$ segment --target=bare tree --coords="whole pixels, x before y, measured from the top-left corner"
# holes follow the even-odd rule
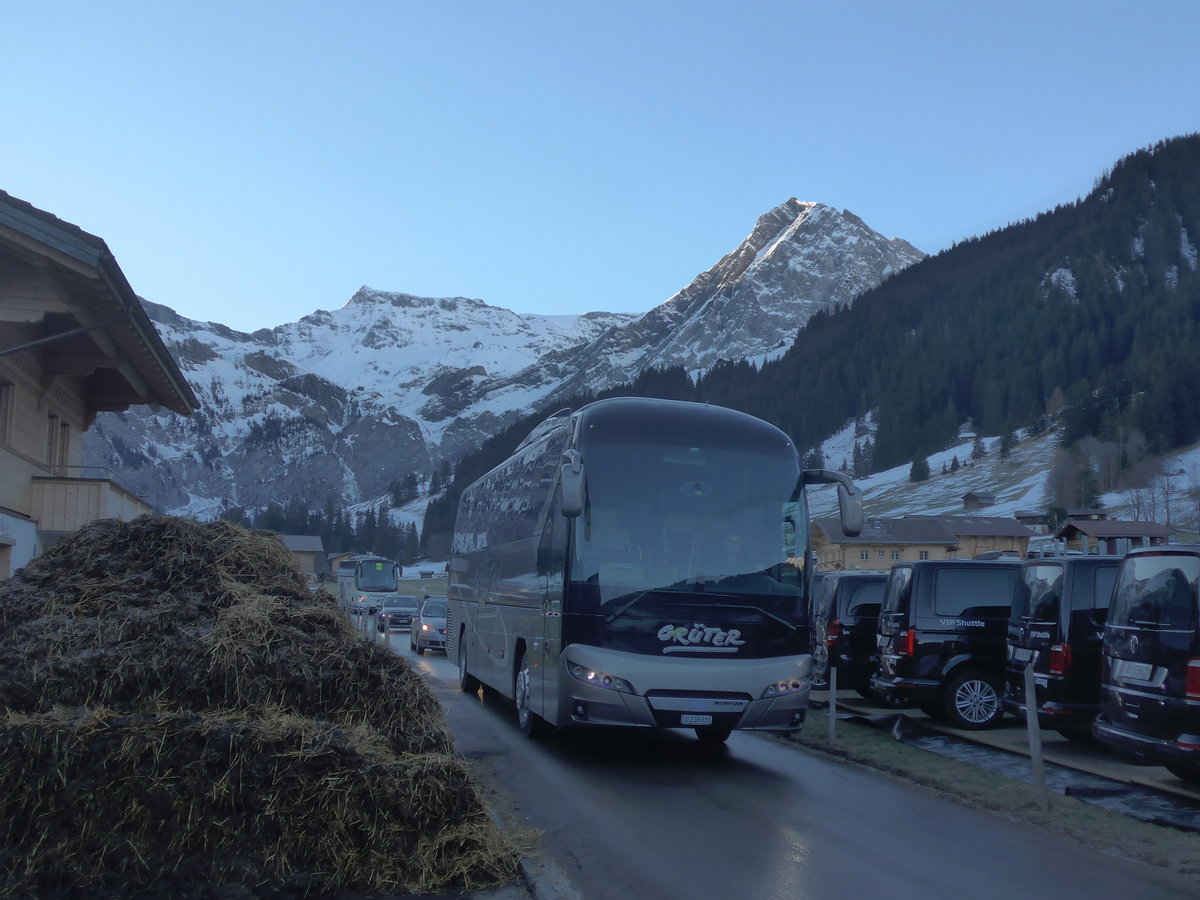
[[[1092,436],[1087,436],[1077,441],[1079,450],[1089,462],[1097,477],[1099,492],[1106,493],[1116,488],[1120,474],[1121,448],[1117,443],[1102,441]]]
[[[1194,465],[1187,471],[1187,486],[1183,492],[1188,502],[1187,506],[1188,512],[1186,526],[1193,531],[1200,531],[1200,467]]]
[[[1172,525],[1172,503],[1179,492],[1174,480],[1176,476],[1185,474],[1184,469],[1180,468],[1175,471],[1169,471],[1164,463],[1157,476],[1154,484],[1162,500],[1164,519],[1164,524]]]
[[[1137,488],[1129,488],[1122,492],[1122,496],[1125,506],[1130,512],[1134,521],[1147,521],[1146,513],[1151,501],[1147,496],[1148,490]]]

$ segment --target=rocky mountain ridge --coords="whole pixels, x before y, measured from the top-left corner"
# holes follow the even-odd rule
[[[101,414],[86,440],[86,462],[111,467],[165,512],[212,518],[228,505],[254,509],[300,497],[314,509],[344,506],[377,497],[408,472],[429,473],[440,460],[455,460],[513,421],[562,397],[622,384],[649,368],[677,366],[697,372],[722,359],[763,359],[787,346],[811,314],[851,303],[858,294],[924,256],[907,242],[878,235],[851,213],[793,199],[766,213],[739,246],[666,302],[644,314],[522,315],[470,298],[425,298],[363,287],[338,311],[319,310],[295,322],[245,335],[217,323],[195,322],[153,302],[144,304],[202,404],[190,419],[139,408],[124,414]]]

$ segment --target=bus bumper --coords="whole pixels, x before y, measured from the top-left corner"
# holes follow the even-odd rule
[[[782,732],[797,731],[803,727],[809,702],[811,656],[759,660],[665,659],[572,644],[560,657],[563,690],[559,724],[686,728],[713,726],[720,728]],[[628,689],[623,690],[612,687],[619,679]]]

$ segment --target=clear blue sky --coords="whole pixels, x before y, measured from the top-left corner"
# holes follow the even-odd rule
[[[0,188],[105,239],[137,293],[189,317],[253,331],[340,306],[362,285],[425,296],[468,296],[520,312],[646,311],[670,297],[742,241],[760,215],[791,197],[851,210],[878,231],[931,253],[1082,196],[1115,160],[1161,139],[1200,131],[1200,3],[1190,0],[885,0],[611,0],[371,2],[81,2],[13,3],[6,7]]]

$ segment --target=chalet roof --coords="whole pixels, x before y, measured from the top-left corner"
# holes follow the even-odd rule
[[[936,518],[864,518],[862,532],[856,537],[846,536],[842,531],[838,517],[817,518],[814,523],[832,543],[847,544],[907,544],[958,545],[958,538]]]
[[[0,190],[0,261],[13,279],[25,279],[38,286],[32,300],[10,296],[0,304],[0,321],[20,329],[15,340],[6,334],[2,352],[37,350],[47,375],[68,375],[85,379],[85,402],[90,411],[123,411],[134,405],[162,406],[188,416],[199,406],[195,395],[103,240]]]
[[[1108,511],[1102,508],[1080,509],[1069,509],[1067,515],[1069,520],[1079,519],[1088,520],[1086,519],[1100,520],[1108,518]]]
[[[997,502],[997,498],[995,494],[979,492],[968,492],[962,496],[963,502],[974,502],[986,505],[992,505]]]
[[[919,516],[910,516],[911,519],[935,518],[954,534],[960,537],[966,536],[977,537],[985,536],[994,537],[1021,537],[1032,538],[1037,534],[1013,517],[958,516],[925,517]]]
[[[298,535],[291,535],[281,534],[280,537],[287,549],[293,552],[305,552],[324,553],[323,541],[320,536]]]
[[[1072,520],[1064,524],[1054,536],[1059,539],[1067,537],[1072,533],[1078,532],[1093,538],[1158,537],[1165,539],[1172,534],[1172,529],[1159,523],[1135,521],[1104,520]]]

